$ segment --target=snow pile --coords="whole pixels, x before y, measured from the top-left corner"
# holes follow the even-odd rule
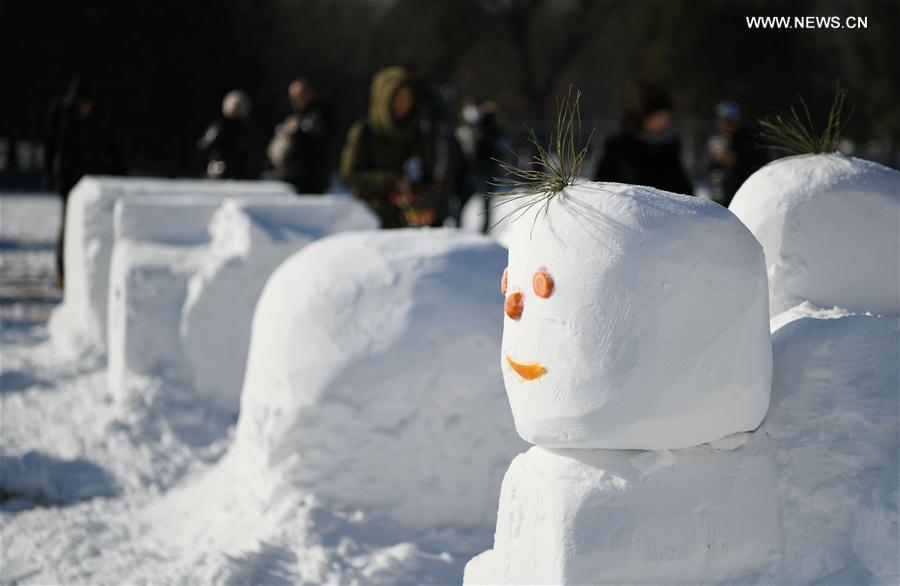
[[[314,243],[281,265],[268,282],[257,306],[235,442],[223,464],[239,471],[248,487],[265,494],[314,492],[325,506],[366,510],[370,517],[408,531],[442,527],[487,529],[493,523],[500,478],[509,461],[523,446],[515,433],[496,364],[501,323],[496,279],[504,264],[504,250],[486,237],[462,234],[454,230],[407,230],[337,235]]]
[[[506,276],[507,315],[504,322],[502,370],[517,429],[525,440],[544,447],[633,449],[672,449],[696,445],[759,426],[768,406],[771,377],[771,349],[768,330],[767,286],[762,249],[749,231],[727,210],[711,202],[637,186],[603,183],[574,186],[511,223],[509,230],[509,264]],[[542,294],[537,281],[551,288]]]
[[[109,322],[109,368],[111,393],[129,402],[143,386],[132,381],[133,376],[158,377],[182,389],[191,389],[190,397],[220,411],[236,414],[246,360],[253,309],[269,274],[286,258],[316,238],[340,231],[377,228],[377,220],[365,206],[349,198],[257,196],[238,200],[192,196],[173,198],[168,196],[121,198],[116,207],[116,243],[111,264]]]
[[[730,208],[748,226],[764,247],[770,284],[770,312],[774,316],[806,300],[820,307],[840,306],[853,311],[900,315],[900,173],[877,163],[836,154],[789,157],[775,161],[753,174],[737,192]]]
[[[772,337],[776,356],[772,406],[766,422],[752,438],[749,451],[767,456],[777,468],[778,493],[785,532],[782,576],[770,582],[793,583],[813,583],[834,575],[833,583],[900,583],[900,539],[898,535],[898,509],[900,505],[900,355],[900,322],[897,318],[850,315],[838,318],[800,318],[778,329]]]
[[[0,375],[0,486],[10,494],[0,495],[0,583],[118,583],[221,584],[331,583],[452,584],[461,581],[463,561],[489,544],[490,529],[467,530],[439,523],[415,532],[396,525],[400,502],[446,507],[457,482],[469,482],[455,509],[467,498],[478,508],[480,489],[496,494],[498,476],[483,472],[503,438],[515,438],[495,362],[500,352],[498,279],[504,254],[484,239],[438,232],[332,236],[309,246],[286,264],[291,274],[271,280],[298,292],[267,290],[278,306],[259,313],[276,336],[271,348],[263,335],[254,336],[253,417],[242,412],[237,446],[221,461],[230,437],[203,444],[186,440],[170,424],[185,413],[181,405],[162,412],[158,428],[132,424],[119,406],[106,400],[105,369],[86,372],[52,351],[41,323],[2,315]],[[898,577],[898,430],[900,353],[897,319],[858,315],[805,303],[773,318],[774,377],[769,414],[756,433],[738,433],[696,448],[654,451],[534,449],[516,459],[503,486],[495,548],[470,563],[467,582],[630,583],[670,582],[897,584]],[[6,277],[52,266],[52,226],[33,210],[19,216],[2,197],[0,278],[24,305],[32,301]],[[129,241],[191,247],[212,246],[209,232],[181,215],[118,227]],[[14,259],[23,239],[9,237],[10,217],[28,220],[28,234],[42,236],[26,259]],[[473,331],[493,336],[477,357],[450,347]],[[317,264],[307,252],[349,239],[359,242],[328,254],[305,282],[304,268]],[[471,392],[454,387],[468,383],[458,369],[473,370]],[[324,474],[316,480],[299,469],[308,463]],[[533,305],[553,296],[524,302],[520,326]],[[339,364],[342,347],[357,369]],[[314,291],[335,292],[330,303]],[[550,522],[561,513],[572,515],[563,523]],[[512,443],[504,458],[524,449]],[[402,333],[419,323],[419,336]],[[481,525],[491,522],[494,500]],[[378,493],[385,484],[397,494]]]
[[[891,318],[846,316],[837,318],[802,317],[783,326],[773,337],[775,358],[772,403],[766,420],[756,433],[731,436],[708,446],[669,451],[547,450],[535,447],[515,460],[504,479],[494,548],[473,559],[466,567],[465,583],[756,583],[898,583],[898,437],[900,422],[898,399],[898,320]]]
[[[97,499],[69,507],[45,508],[5,515],[0,531],[4,547],[0,549],[0,579],[5,584],[459,584],[462,578],[461,558],[439,550],[431,550],[416,542],[396,539],[396,535],[368,521],[363,514],[348,515],[323,506],[314,496],[290,494],[263,504],[234,499],[247,479],[239,474],[227,476],[212,474],[193,484],[159,496],[140,494],[117,499]]]
[[[90,349],[102,355],[106,347],[108,282],[110,262],[114,242],[113,215],[116,200],[125,195],[174,195],[205,194],[222,197],[248,195],[287,195],[293,193],[291,186],[280,182],[259,181],[160,180],[141,178],[87,176],[80,181],[69,195],[66,223],[65,250],[66,277],[64,302],[54,313],[49,325],[52,339],[59,349],[69,351]]]

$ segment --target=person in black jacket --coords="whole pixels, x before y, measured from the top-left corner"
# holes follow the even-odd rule
[[[743,119],[740,106],[737,102],[729,100],[717,105],[716,110],[719,132],[707,141],[709,160],[710,181],[714,200],[727,207],[738,189],[749,176],[767,162],[765,152],[757,147],[752,131],[747,127]]]
[[[502,169],[497,161],[506,159],[507,153],[507,142],[501,125],[499,108],[495,102],[487,100],[477,104],[470,100],[463,107],[461,113],[462,122],[457,128],[456,133],[466,159],[468,179],[468,192],[461,202],[459,213],[471,197],[476,195],[484,197],[493,190],[491,183],[494,178],[502,175]],[[491,226],[491,205],[485,200],[485,211],[481,228],[483,232],[487,232]],[[461,226],[461,218],[458,213],[457,220]]]
[[[250,119],[251,105],[249,97],[239,89],[227,93],[222,102],[222,117],[208,127],[198,142],[198,149],[207,156],[206,174],[209,179],[255,179],[259,177],[260,171],[256,150],[255,131]]]
[[[71,83],[66,94],[53,101],[49,109],[44,134],[43,180],[45,188],[60,193],[62,200],[62,218],[56,251],[58,285],[62,288],[64,281],[64,250],[66,209],[70,192],[82,176],[90,174],[123,174],[124,168],[120,134],[113,115],[112,107],[97,94],[89,79],[77,75]]]
[[[595,172],[595,180],[649,186],[676,193],[692,195],[692,187],[680,160],[681,152],[680,143],[672,131],[672,101],[668,94],[660,87],[643,80],[635,80],[632,84],[632,90],[628,106],[623,117],[621,132],[610,137],[606,143],[603,156]]]
[[[320,96],[318,90],[306,79],[300,78],[293,81],[289,86],[288,93],[293,113],[276,127],[274,136],[268,146],[267,153],[278,178],[294,185],[298,193],[307,194],[320,194],[327,190],[331,181],[332,170],[331,155],[333,128],[330,106]]]

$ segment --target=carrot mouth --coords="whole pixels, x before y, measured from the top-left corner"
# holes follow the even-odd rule
[[[509,355],[506,355],[506,360],[514,371],[522,378],[527,381],[535,380],[545,374],[547,370],[544,366],[538,363],[520,363],[511,358]]]

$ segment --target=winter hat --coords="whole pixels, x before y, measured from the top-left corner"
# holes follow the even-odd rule
[[[741,109],[739,103],[733,100],[727,100],[719,103],[716,107],[716,114],[719,119],[727,121],[736,121],[741,119]]]

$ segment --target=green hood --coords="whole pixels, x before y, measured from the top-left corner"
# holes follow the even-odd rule
[[[399,127],[393,119],[391,108],[391,103],[394,95],[401,86],[407,83],[411,83],[411,77],[403,67],[395,66],[382,69],[373,76],[370,93],[369,119],[373,129],[377,132],[394,136],[407,135],[415,128],[417,117],[415,113]]]

